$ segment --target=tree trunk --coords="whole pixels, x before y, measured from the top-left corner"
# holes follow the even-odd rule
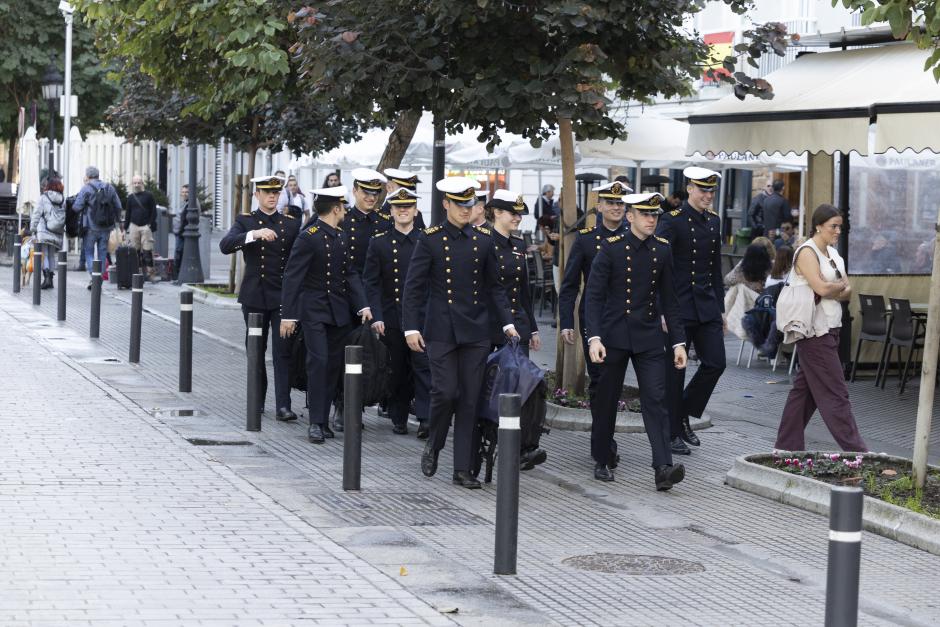
[[[938,345],[940,345],[940,217],[939,215],[935,231],[934,254],[928,303],[928,317],[926,323],[918,407],[914,442],[913,469],[915,488],[922,490],[927,477],[929,444],[935,392],[936,372],[938,361]]]
[[[15,131],[12,131],[8,139],[9,143],[8,158],[8,166],[6,174],[6,182],[14,182],[18,173],[18,151],[19,137]]]
[[[559,134],[562,160],[561,221],[559,227],[559,268],[563,270],[567,262],[567,256],[576,234],[568,232],[577,222],[575,169],[573,133],[570,119],[559,118]],[[560,336],[560,323],[559,325],[557,342],[558,352],[556,363],[556,381],[561,381],[561,387],[577,393],[583,393],[583,377],[578,377],[578,353],[582,352],[581,343],[576,341],[573,346],[566,345]],[[581,390],[577,390],[579,378],[581,382]]]
[[[421,117],[421,111],[406,111],[401,114],[397,123],[389,138],[388,143],[376,168],[380,172],[387,168],[398,168],[412,140]]]

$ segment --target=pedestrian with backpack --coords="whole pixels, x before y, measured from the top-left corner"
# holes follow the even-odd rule
[[[98,168],[90,166],[86,169],[84,185],[77,195],[73,207],[75,211],[83,215],[82,222],[87,230],[84,239],[84,254],[89,275],[93,268],[94,258],[104,262],[108,252],[108,242],[111,231],[118,225],[122,209],[120,200],[113,186],[100,180],[100,174]],[[90,282],[87,289],[91,289]]]
[[[66,213],[65,201],[63,195],[63,185],[61,179],[53,174],[47,179],[46,184],[36,209],[32,214],[30,222],[30,234],[34,237],[34,241],[38,251],[42,253],[42,278],[41,289],[48,289],[53,287],[54,265],[57,252],[63,247]]]

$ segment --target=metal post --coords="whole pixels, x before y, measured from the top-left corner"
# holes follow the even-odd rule
[[[520,394],[499,394],[499,423],[497,452],[498,466],[495,543],[494,574],[509,575],[516,574],[517,557],[520,449],[521,439],[520,426],[521,400]]]
[[[825,623],[826,627],[853,627],[857,626],[863,499],[863,489],[854,487],[832,487],[831,492]]]
[[[13,250],[13,293],[15,294],[20,292],[21,284],[21,252],[22,246],[21,242],[18,241],[14,243]]]
[[[102,261],[95,259],[92,263],[91,283],[92,287],[91,292],[90,323],[89,338],[98,338],[100,329],[100,318],[102,279],[101,275]]]
[[[361,471],[362,411],[362,363],[363,347],[356,345],[345,346],[345,368],[343,398],[344,432],[343,465],[343,490],[360,490]]]
[[[32,254],[33,278],[32,276],[33,285],[32,304],[38,307],[41,303],[41,280],[38,280],[36,275],[37,271],[41,276],[42,270],[42,263],[43,253],[35,249]]]
[[[68,252],[64,250],[58,252],[57,269],[58,269],[57,290],[57,321],[66,321],[67,261]]]
[[[132,276],[132,300],[129,355],[128,359],[129,363],[139,363],[140,359],[141,330],[142,322],[142,309],[144,274],[137,273]]]
[[[67,198],[79,191],[69,189],[70,140],[71,118],[74,113],[71,109],[72,81],[72,46],[73,24],[73,9],[69,2],[59,2],[59,9],[63,16],[66,24],[65,39],[64,83],[63,124],[63,158],[61,167],[64,191],[63,197]]]
[[[263,360],[262,333],[262,313],[249,313],[248,321],[247,354],[248,361],[247,368],[247,412],[246,431],[261,431],[261,407],[264,400],[261,396],[261,370],[264,366]]]
[[[198,145],[193,141],[189,141],[189,192],[185,217],[185,227],[183,231],[184,243],[183,254],[180,264],[178,278],[179,284],[194,283],[202,283],[205,277],[203,272],[199,248],[199,223],[200,219],[198,201],[197,175]]]
[[[444,221],[443,193],[437,189],[436,182],[444,178],[445,174],[445,156],[446,138],[443,120],[439,115],[435,115],[432,156],[432,194],[431,201],[432,205],[431,218],[431,224],[438,224]]]
[[[184,290],[180,292],[180,350],[179,373],[179,392],[192,392],[192,360],[193,338],[193,291]]]

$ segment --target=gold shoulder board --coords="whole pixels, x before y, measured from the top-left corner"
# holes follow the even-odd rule
[[[669,245],[669,241],[667,239],[657,235],[654,235],[655,239],[661,243]]]
[[[592,232],[594,230],[590,228],[584,228],[578,231],[581,234],[588,234]]]
[[[313,235],[311,234],[315,234],[317,232],[318,228],[317,226],[311,226],[311,227],[307,229],[307,233]]]
[[[390,220],[392,219],[390,214],[388,213],[381,213],[380,211],[379,216],[382,218],[386,220]]]
[[[424,230],[425,235],[430,235],[435,233],[441,230],[443,226],[439,225],[429,227]]]
[[[482,233],[486,235],[491,235],[491,230],[485,227],[479,226],[476,227],[476,229]]]
[[[669,215],[673,216],[677,216],[681,213],[681,209],[677,209],[672,211],[671,212],[670,210]]]
[[[709,208],[706,212],[711,215],[717,217],[719,217],[719,215],[714,211],[710,209]]]
[[[388,231],[382,231],[384,232],[380,232],[373,235],[374,238],[377,238],[382,236],[387,235]]]
[[[610,243],[614,243],[620,240],[624,236],[620,235],[617,235],[606,238],[606,241]]]

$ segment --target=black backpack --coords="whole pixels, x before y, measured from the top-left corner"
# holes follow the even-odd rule
[[[74,210],[75,195],[66,199],[66,218],[65,227],[66,235],[71,238],[80,236],[82,230],[81,217],[81,213]]]
[[[103,184],[100,188],[96,188],[88,203],[90,221],[93,226],[101,229],[110,228],[114,225],[116,212],[116,208],[113,204],[111,187],[107,184]]]
[[[346,345],[359,345],[363,347],[362,370],[362,386],[363,406],[370,406],[387,399],[390,376],[390,359],[387,347],[376,335],[372,330],[370,324],[366,323],[361,325],[352,331],[347,340]]]

